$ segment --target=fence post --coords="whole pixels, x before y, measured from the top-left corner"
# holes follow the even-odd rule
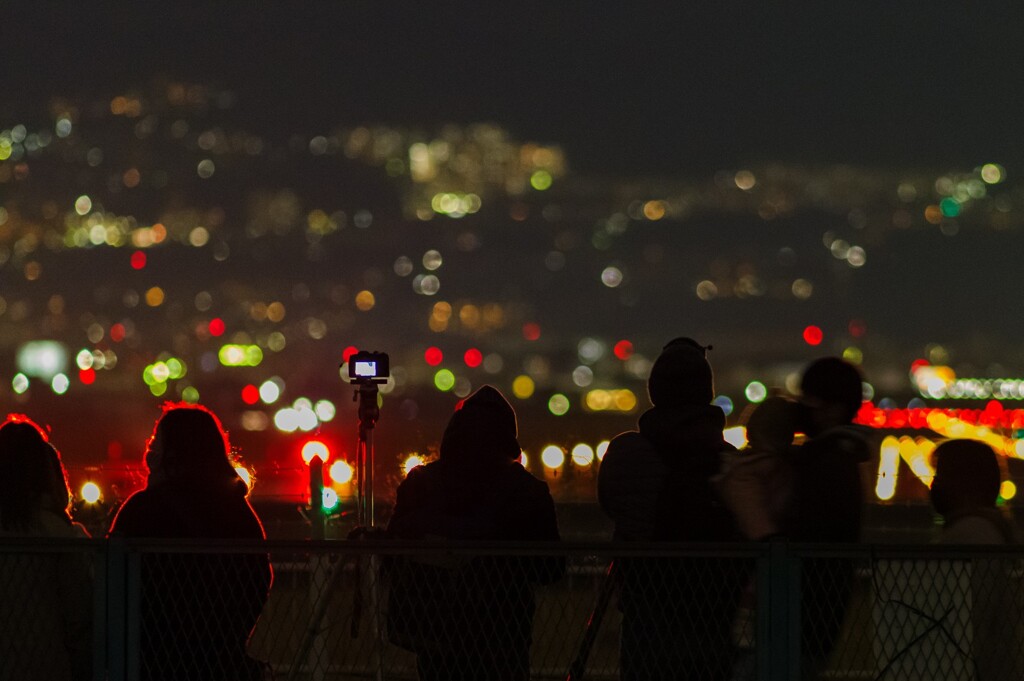
[[[125,672],[127,681],[137,681],[140,677],[141,606],[142,591],[141,576],[141,567],[142,557],[138,550],[126,551],[125,560],[125,608],[124,612],[125,622]]]
[[[798,680],[800,676],[801,657],[800,650],[800,561],[793,554],[788,543],[776,540],[771,542],[767,554],[758,559],[757,590],[758,595],[757,614],[758,618],[756,640],[758,679],[769,679],[773,681]]]
[[[127,571],[125,542],[123,538],[115,536],[107,541],[105,556],[105,619],[104,623],[107,629],[106,648],[107,678],[111,681],[125,681],[127,604],[126,599]]]
[[[108,629],[108,595],[109,591],[108,578],[109,544],[105,543],[101,549],[89,555],[93,571],[92,618],[93,671],[92,675],[93,681],[106,681],[107,677]]]

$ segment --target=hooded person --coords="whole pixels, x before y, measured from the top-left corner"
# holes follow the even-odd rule
[[[713,488],[712,478],[719,473],[723,452],[735,450],[723,440],[724,412],[710,403],[714,397],[713,373],[706,356],[707,348],[684,336],[668,342],[652,367],[647,389],[653,406],[641,415],[637,430],[618,434],[609,445],[598,475],[598,502],[614,524],[614,540],[628,542],[722,542],[740,538],[734,518]],[[730,559],[689,558],[617,559],[622,582],[620,603],[623,613],[621,652],[621,678],[625,680],[692,678],[727,679],[732,659],[731,626],[747,569]]]
[[[263,553],[198,554],[183,552],[145,554],[142,558],[140,612],[140,680],[263,679],[261,666],[246,654],[247,641],[268,598],[272,575],[269,557]],[[168,404],[157,422],[147,445],[145,460],[149,473],[146,487],[129,497],[117,513],[109,535],[133,538],[222,540],[265,540],[263,527],[247,499],[247,487],[235,471],[229,457],[230,445],[217,417],[204,407],[185,404]]]
[[[534,605],[533,584],[554,582],[565,572],[563,559],[482,556],[444,561],[420,554],[394,560],[385,567],[390,590],[387,626],[390,641],[416,653],[419,679],[528,679]],[[486,385],[459,403],[442,436],[438,460],[412,469],[397,490],[394,511],[388,525],[388,535],[397,539],[447,541],[559,541],[554,503],[547,486],[521,467],[515,411],[498,390]]]

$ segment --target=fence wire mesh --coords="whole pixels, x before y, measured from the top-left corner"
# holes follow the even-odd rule
[[[258,679],[326,681],[353,679],[703,679],[730,681],[797,679],[961,680],[1024,679],[1024,576],[1018,551],[876,547],[813,548],[781,544],[719,547],[628,548],[618,545],[445,547],[374,542],[273,542],[245,545],[86,542],[37,544],[0,540],[0,679]]]

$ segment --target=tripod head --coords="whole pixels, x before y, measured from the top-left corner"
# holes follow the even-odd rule
[[[389,356],[385,353],[360,351],[348,357],[348,380],[356,387],[352,401],[358,401],[359,435],[357,446],[357,458],[356,473],[358,506],[357,521],[360,526],[374,527],[375,523],[373,495],[374,454],[372,432],[380,415],[378,402],[379,390],[378,386],[387,382],[389,374]]]

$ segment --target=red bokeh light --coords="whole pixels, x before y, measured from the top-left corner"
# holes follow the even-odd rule
[[[438,366],[443,360],[443,352],[437,347],[432,346],[427,348],[424,354],[424,358],[427,364],[431,366]]]
[[[818,326],[810,325],[803,330],[803,338],[806,343],[813,346],[820,345],[823,340],[823,332]]]
[[[249,384],[244,387],[241,392],[242,401],[249,405],[254,405],[259,401],[260,397],[259,390],[255,385]]]
[[[145,253],[141,251],[136,251],[131,254],[130,261],[131,267],[136,270],[142,270],[146,265],[147,261],[147,257]]]
[[[483,362],[483,356],[481,351],[476,348],[469,348],[464,355],[464,360],[466,365],[471,368],[476,368]]]
[[[535,341],[539,339],[541,334],[541,330],[540,325],[534,322],[525,323],[522,328],[523,337],[529,341]]]
[[[860,338],[864,336],[867,330],[865,322],[859,319],[854,319],[849,322],[848,326],[848,330],[851,336],[855,338]]]
[[[124,340],[126,332],[124,325],[120,323],[116,323],[111,326],[109,334],[110,338],[113,342],[120,342]]]
[[[620,360],[624,361],[630,358],[634,352],[634,346],[629,340],[619,340],[614,346],[613,351],[615,356]]]
[[[91,385],[95,382],[96,376],[95,370],[91,368],[81,369],[79,372],[79,378],[82,383],[86,385]]]
[[[212,336],[217,337],[222,335],[226,329],[224,321],[220,318],[214,318],[209,322],[208,327],[209,332]]]
[[[349,346],[344,349],[342,354],[343,362],[348,362],[351,357],[359,352],[358,348],[354,346]]]

